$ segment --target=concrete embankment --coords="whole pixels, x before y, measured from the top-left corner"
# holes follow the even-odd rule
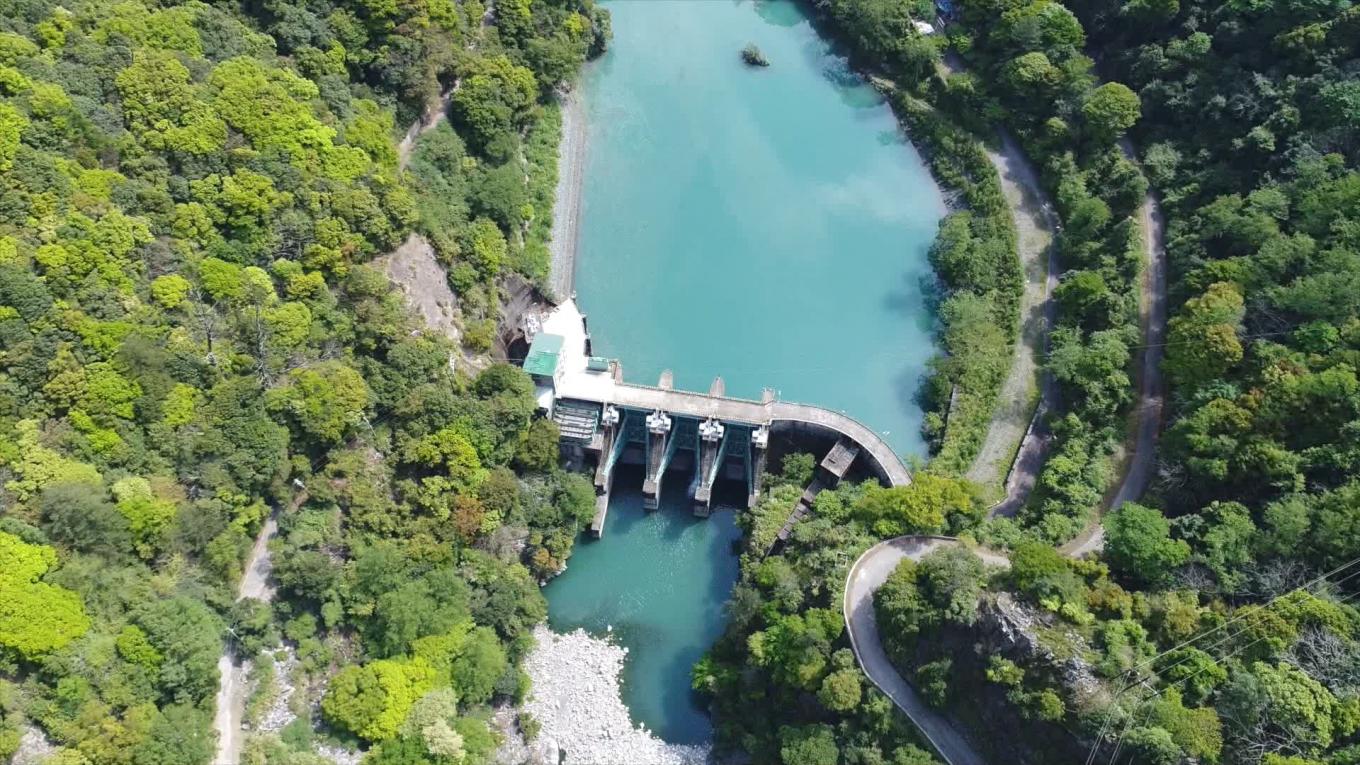
[[[587,126],[583,95],[578,91],[572,91],[560,96],[562,116],[562,134],[558,156],[558,182],[556,187],[550,248],[551,266],[549,289],[554,299],[559,301],[567,299],[572,295],[581,209],[582,189],[584,180],[587,139]]]

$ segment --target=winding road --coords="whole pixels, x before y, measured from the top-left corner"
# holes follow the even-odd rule
[[[861,667],[870,680],[908,716],[938,753],[951,765],[988,765],[947,717],[925,703],[914,689],[897,671],[883,647],[878,634],[873,599],[873,595],[903,559],[918,561],[933,551],[961,544],[956,538],[930,536],[904,536],[879,543],[860,556],[848,572],[843,603],[843,613],[854,653]],[[982,549],[973,549],[986,564],[1009,568],[1009,560],[1003,555]]]
[[[1051,297],[1057,281],[1056,246],[1040,243],[1038,225],[1055,231],[1058,223],[1022,150],[1003,132],[1001,153],[987,152],[999,174],[1017,226],[1018,250],[1027,277],[1022,305],[1022,342],[1017,344],[1016,357],[998,400],[997,415],[967,476],[976,481],[996,480],[999,451],[1015,443],[1015,414],[1024,409],[1037,374],[1041,399],[1006,477],[1005,496],[988,514],[1012,516],[1026,501],[1044,461],[1050,441],[1033,427],[1057,396],[1053,379],[1038,369],[1056,309]],[[867,677],[908,716],[948,765],[987,765],[985,761],[947,717],[927,705],[890,662],[878,635],[872,596],[903,559],[918,560],[935,550],[961,543],[948,537],[905,536],[879,543],[860,556],[848,572],[842,611],[856,658]],[[1129,455],[1122,465],[1122,479],[1107,508],[1116,509],[1144,494],[1153,476],[1164,403],[1164,380],[1161,369],[1167,324],[1167,269],[1165,245],[1165,222],[1155,195],[1149,190],[1138,211],[1143,243],[1143,265],[1139,290],[1139,305],[1142,345],[1137,356],[1138,395],[1132,417]],[[1080,558],[1103,549],[1104,529],[1098,517],[1075,538],[1058,549],[1067,557]],[[1009,560],[996,552],[974,549],[986,564],[1009,567]],[[961,60],[951,52],[941,64],[941,75],[964,71]],[[1038,264],[1041,253],[1047,252],[1043,291],[1036,290]],[[1136,162],[1136,150],[1126,137],[1119,142],[1125,155]]]
[[[914,723],[948,765],[987,765],[985,761],[945,715],[928,706],[892,665],[878,635],[872,597],[902,559],[918,560],[935,550],[961,543],[948,537],[905,536],[879,543],[860,556],[848,573],[842,608],[852,647],[863,671]],[[1167,317],[1164,221],[1154,196],[1149,192],[1139,212],[1144,241],[1144,266],[1139,298],[1144,344],[1139,357],[1139,394],[1134,416],[1133,451],[1124,466],[1124,476],[1109,506],[1113,509],[1142,495],[1152,478],[1164,399],[1161,365]],[[1104,529],[1097,518],[1080,536],[1058,549],[1068,557],[1079,558],[1102,549]],[[1009,567],[1009,561],[997,552],[973,549],[989,565]],[[1126,141],[1125,152],[1133,153]]]

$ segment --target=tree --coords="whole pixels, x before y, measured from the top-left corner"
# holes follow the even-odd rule
[[[1018,590],[1037,600],[1053,597],[1069,602],[1076,601],[1084,586],[1073,570],[1068,560],[1049,545],[1039,542],[1024,542],[1016,546],[1011,557],[1010,579]]]
[[[413,705],[402,726],[401,732],[404,737],[416,739],[423,743],[425,752],[433,756],[459,761],[464,754],[463,739],[454,728],[457,715],[457,696],[451,689],[445,688],[430,692],[423,696]]]
[[[523,125],[536,99],[537,87],[533,73],[529,69],[513,64],[507,56],[492,56],[476,59],[463,76],[460,86],[452,99],[452,114],[456,121],[466,128],[469,142],[473,149],[502,162],[510,156],[505,142],[513,139],[513,131]]]
[[[1018,100],[1041,98],[1048,96],[1058,85],[1062,76],[1061,71],[1051,63],[1048,57],[1042,53],[1037,51],[1023,54],[1006,64],[1002,72],[1002,81]]]
[[[375,742],[385,740],[395,735],[415,702],[432,688],[435,679],[433,669],[423,659],[409,660],[385,659],[362,665],[347,665],[332,679],[321,705],[327,720],[364,739]]]
[[[937,762],[934,756],[925,750],[912,744],[908,744],[894,749],[890,765],[933,765]]]
[[[0,172],[9,172],[13,166],[20,142],[21,136],[29,124],[28,119],[13,106],[8,103],[0,103]]]
[[[921,665],[915,672],[915,684],[925,701],[936,708],[943,709],[950,700],[952,690],[949,681],[952,671],[952,659],[944,658]]]
[[[448,632],[466,620],[469,614],[467,585],[451,567],[434,570],[423,576],[406,580],[375,590],[371,601],[364,597],[361,607],[370,611],[370,616],[361,623],[365,641],[376,656],[393,657],[405,654],[419,638]],[[367,564],[376,562],[365,555],[363,560]]]
[[[180,703],[198,703],[216,693],[218,683],[217,660],[222,645],[223,625],[220,619],[201,602],[181,596],[176,598],[154,600],[142,606],[134,615],[135,624],[145,633],[148,641],[163,657],[155,680],[164,698]]]
[[[976,555],[963,547],[951,546],[934,551],[923,558],[917,570],[918,584],[924,597],[936,608],[941,618],[961,624],[971,624],[976,618],[977,602],[983,588],[985,571],[982,560]]]
[[[185,278],[177,274],[168,274],[156,278],[151,285],[152,298],[164,309],[173,309],[180,307],[185,303],[192,289],[192,284]]]
[[[547,472],[556,467],[558,461],[560,432],[556,424],[551,420],[544,418],[534,420],[521,435],[516,449],[515,462],[519,467],[532,472]]]
[[[1256,662],[1237,673],[1229,685],[1223,689],[1220,705],[1228,730],[1228,737],[1239,747],[1259,748],[1263,752],[1294,751],[1309,755],[1320,753],[1331,746],[1339,712],[1337,700],[1326,688],[1291,665]]]
[[[210,761],[214,752],[214,737],[208,732],[209,720],[208,713],[188,704],[174,704],[165,707],[156,717],[145,739],[136,745],[134,756],[135,765],[183,765],[187,763],[205,763]]]
[[[29,544],[6,532],[0,532],[0,646],[26,660],[32,661],[45,654],[63,647],[89,630],[90,623],[79,595],[67,589],[38,581],[56,562],[55,550],[47,546]]]
[[[127,519],[108,500],[106,491],[99,483],[61,482],[49,485],[42,490],[38,504],[44,530],[52,541],[67,548],[101,555],[114,560],[124,557],[131,546],[131,536]]]
[[[1151,709],[1150,720],[1167,731],[1180,750],[1202,761],[1214,762],[1219,760],[1223,746],[1223,738],[1221,721],[1214,709],[1209,707],[1190,709],[1183,706],[1181,695],[1176,687],[1169,687]]]
[[[905,557],[896,567],[884,583],[874,594],[875,612],[884,634],[908,637],[917,634],[924,625],[931,624],[936,614],[922,595],[919,586],[919,564]]]
[[[1315,511],[1315,524],[1312,534],[1314,547],[1322,553],[1321,560],[1328,566],[1337,566],[1360,555],[1360,516],[1355,509],[1360,503],[1360,482],[1351,482],[1318,498],[1318,505]]]
[[[848,669],[830,673],[823,681],[817,695],[818,699],[826,708],[836,712],[848,712],[854,710],[860,703],[862,690],[859,671],[854,669]]]
[[[475,703],[489,700],[498,680],[505,671],[508,661],[503,649],[494,632],[486,627],[477,627],[469,635],[461,651],[453,661],[450,674],[453,685],[462,699]]]
[[[155,496],[149,481],[139,477],[129,477],[117,481],[112,488],[118,512],[126,519],[128,529],[132,534],[138,554],[144,558],[151,558],[160,547],[163,535],[174,520],[177,510],[174,502]]]
[[[1198,555],[1217,576],[1227,590],[1235,589],[1245,576],[1244,568],[1253,561],[1253,549],[1257,532],[1256,527],[1247,508],[1239,503],[1226,503],[1214,502],[1200,514],[1207,522],[1206,528],[1199,537]]]
[[[1083,270],[1065,276],[1055,291],[1055,295],[1064,314],[1076,317],[1088,326],[1102,317],[1102,313],[1109,310],[1113,297],[1105,280],[1097,270]]]
[[[870,485],[855,504],[854,513],[874,528],[875,532],[882,536],[893,536],[910,533],[937,533],[943,529],[947,515],[970,515],[974,509],[971,495],[963,483],[957,480],[928,473],[919,473],[910,485],[886,488]]]
[[[1169,324],[1165,368],[1175,381],[1187,385],[1196,385],[1221,376],[1243,358],[1243,350],[1236,331],[1245,312],[1242,294],[1237,287],[1228,283],[1220,282],[1211,285],[1204,294],[1188,301],[1181,312]]]
[[[832,728],[828,725],[818,724],[798,728],[786,727],[780,729],[779,737],[781,742],[780,757],[784,765],[837,765],[840,755]]]
[[[524,171],[520,164],[512,161],[486,171],[478,178],[478,182],[473,184],[468,198],[474,215],[484,215],[497,223],[503,231],[516,231],[524,218],[524,208],[529,200]]]
[[[1173,740],[1170,733],[1163,728],[1152,726],[1139,726],[1129,729],[1123,743],[1134,753],[1130,761],[1148,765],[1174,765],[1181,761],[1182,751]]]
[[[1141,114],[1141,103],[1138,95],[1121,83],[1110,82],[1097,87],[1088,97],[1082,107],[1082,113],[1093,136],[1103,142],[1109,142],[1120,136],[1137,122]]]
[[[1106,532],[1104,556],[1113,571],[1134,582],[1156,585],[1168,581],[1173,570],[1187,561],[1190,551],[1188,544],[1183,540],[1173,540],[1170,535],[1170,526],[1159,511],[1128,502],[1119,509],[1107,515],[1104,522]]]
[[[267,401],[271,410],[283,415],[304,432],[324,443],[336,443],[353,428],[361,423],[370,400],[370,393],[361,375],[343,362],[328,361],[291,372],[283,385],[268,392]]]
[[[508,256],[508,246],[504,235],[494,222],[486,218],[477,218],[467,230],[468,245],[467,250],[467,257],[484,279],[494,279],[501,271],[502,267]]]

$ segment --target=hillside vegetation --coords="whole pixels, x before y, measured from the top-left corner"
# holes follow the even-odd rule
[[[545,608],[534,578],[558,570],[594,497],[586,480],[558,472],[553,427],[536,421],[529,379],[512,366],[492,366],[474,378],[453,368],[460,349],[418,330],[381,272],[366,264],[420,229],[451,271],[467,325],[495,315],[502,275],[542,276],[557,120],[541,106],[608,36],[607,18],[584,0],[503,0],[493,16],[474,1],[243,4],[33,1],[0,3],[0,583],[0,759],[10,755],[28,725],[45,732],[63,765],[186,765],[210,762],[217,657],[226,638],[246,657],[287,637],[311,678],[331,678],[317,721],[304,716],[279,738],[250,741],[247,762],[312,764],[311,731],[374,746],[369,762],[482,763],[496,743],[485,722],[490,699],[519,699],[526,687],[516,664]],[[244,556],[267,514],[301,504],[283,515],[274,561],[280,597],[271,607],[232,598]],[[451,120],[422,139],[407,174],[398,169],[399,133],[452,89]]]
[[[875,540],[902,533],[961,533],[1009,553],[1010,572],[986,572],[975,555],[956,547],[901,566],[876,597],[878,626],[899,669],[928,702],[946,710],[988,761],[1033,763],[1118,762],[1122,764],[1349,765],[1360,761],[1360,614],[1354,604],[1360,543],[1360,303],[1360,132],[1360,14],[1349,4],[964,0],[942,36],[919,36],[911,20],[935,18],[933,6],[878,0],[817,0],[821,25],[847,43],[860,66],[893,80],[905,127],[930,155],[938,180],[961,193],[961,208],[944,223],[934,254],[948,308],[999,275],[994,235],[965,236],[965,223],[996,215],[993,204],[967,194],[987,182],[966,143],[990,140],[998,123],[1014,132],[1040,171],[1062,222],[1058,316],[1047,367],[1060,383],[1062,406],[1050,423],[1057,441],[1029,502],[1016,518],[979,522],[967,496],[917,488],[881,492],[845,487],[818,498],[816,519],[799,525],[780,559],[748,555],[732,602],[733,628],[696,673],[696,685],[713,689],[722,742],[767,763],[924,762],[878,710],[886,699],[838,672],[847,639],[819,610],[839,605],[841,581],[855,556]],[[1160,197],[1168,222],[1172,314],[1163,367],[1170,387],[1155,476],[1144,498],[1104,517],[1105,549],[1094,559],[1073,562],[1053,549],[1098,519],[1115,483],[1134,399],[1142,238],[1137,210],[1149,188]],[[955,314],[942,311],[945,358],[926,395],[942,413],[954,391],[999,352],[968,358],[987,336],[973,332],[954,345]],[[959,471],[967,445],[936,429],[940,471]],[[956,75],[940,67],[947,50],[963,64]],[[869,508],[891,509],[888,525]]]

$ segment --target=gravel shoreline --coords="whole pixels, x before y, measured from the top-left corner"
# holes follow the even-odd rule
[[[582,189],[584,177],[587,139],[586,118],[583,99],[579,91],[573,90],[560,95],[562,126],[558,157],[558,179],[555,196],[550,243],[551,267],[549,288],[553,298],[560,301],[570,297],[574,289],[574,274],[580,222]]]
[[[560,752],[562,765],[702,765],[711,761],[711,746],[668,744],[632,722],[620,695],[620,674],[628,649],[578,630],[565,634],[556,634],[541,624],[534,631],[536,645],[523,664],[533,683],[530,698],[522,707],[542,725],[536,739],[530,744],[531,762],[558,763]]]

